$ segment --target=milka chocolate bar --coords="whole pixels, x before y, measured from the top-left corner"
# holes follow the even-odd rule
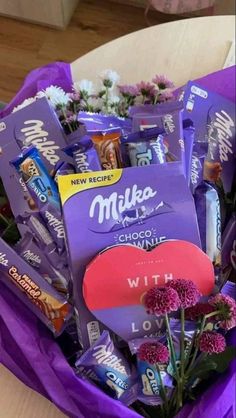
[[[73,308],[61,294],[60,294],[48,283],[24,260],[10,247],[0,238],[0,278],[11,291],[46,325],[55,335],[59,335],[63,331],[66,321],[72,314]]]
[[[236,132],[235,128],[236,118],[236,114],[235,103],[230,101],[219,95],[191,81],[187,85],[184,95],[184,118],[192,119],[195,129],[195,140],[199,142],[204,142],[208,144],[208,152],[205,161],[204,179],[218,184],[222,183],[225,192],[230,192],[231,190],[236,164],[235,156],[236,150]]]
[[[50,172],[59,160],[66,161],[73,161],[60,150],[67,145],[64,132],[56,115],[46,98],[42,98],[37,100],[28,106],[20,110],[9,115],[1,120],[1,124],[5,128],[0,130],[0,144],[8,143],[14,140],[21,149],[30,146],[34,146],[38,149],[47,168]],[[11,158],[12,159],[18,155],[17,151]]]

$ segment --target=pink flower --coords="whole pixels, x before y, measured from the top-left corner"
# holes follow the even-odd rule
[[[154,287],[148,290],[144,297],[144,305],[148,313],[153,314],[158,316],[163,315],[169,313],[173,311],[177,311],[180,305],[180,300],[177,293],[174,289],[163,286],[164,287]]]
[[[168,90],[164,91],[163,91],[158,95],[158,99],[157,102],[161,103],[163,102],[170,101],[174,99],[174,96],[172,92]]]
[[[155,96],[156,93],[155,86],[148,82],[141,81],[139,84],[138,82],[136,86],[138,90],[138,94],[140,94],[147,97],[154,96]]]
[[[207,332],[203,332],[199,340],[199,348],[201,352],[207,353],[209,354],[220,353],[224,351],[226,347],[226,341],[223,335],[216,333],[218,332],[212,331],[205,331]]]
[[[214,307],[215,310],[219,310],[220,312],[216,317],[216,321],[221,321],[219,324],[220,327],[226,330],[228,330],[236,326],[236,303],[234,299],[227,295],[219,294],[215,295],[209,299],[209,304]]]
[[[175,87],[173,82],[172,82],[164,75],[156,75],[152,80],[153,83],[157,85],[160,90],[164,90],[169,88],[173,88]]]
[[[180,279],[175,279],[177,280],[172,280],[168,282],[167,287],[176,290],[177,293],[180,300],[180,307],[185,308],[187,308],[196,305],[196,304],[200,298],[201,295],[196,285],[190,280]]]
[[[118,86],[120,93],[124,96],[130,96],[135,97],[139,94],[139,90],[138,90],[137,86],[133,85],[120,85]]]
[[[76,92],[70,93],[68,94],[71,100],[74,101],[80,101],[81,97],[80,92],[78,92],[74,91]]]
[[[191,320],[198,320],[202,318],[203,316],[213,312],[214,308],[208,303],[198,303],[194,306],[190,307],[185,310],[185,318]]]
[[[169,358],[169,353],[168,348],[164,345],[158,342],[146,342],[148,343],[143,343],[140,347],[138,353],[138,358],[143,361],[145,361],[151,364],[162,363],[167,363]]]

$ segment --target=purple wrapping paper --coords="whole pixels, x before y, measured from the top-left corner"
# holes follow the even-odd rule
[[[68,364],[62,354],[59,347],[53,339],[51,334],[25,307],[21,301],[17,300],[1,282],[0,285],[0,361],[23,382],[55,403],[67,416],[75,418],[138,418],[138,414],[128,409],[118,402],[113,400],[98,389],[87,382],[79,379]],[[182,418],[234,418],[235,406],[235,386],[236,360],[231,365],[229,371],[223,375],[195,402],[184,407],[177,417]],[[16,96],[0,115],[4,116],[8,114],[12,108],[20,103],[26,98],[35,94],[39,90],[53,84],[60,86],[66,90],[70,90],[71,80],[70,65],[63,63],[54,63],[33,71],[28,75],[22,88]],[[215,73],[197,81],[207,87],[231,100],[235,99],[235,66],[220,72]],[[231,344],[236,337],[236,328],[231,334]]]
[[[21,380],[33,389],[49,399],[57,405],[67,416],[75,418],[118,418],[123,417],[134,418],[138,418],[139,415],[123,406],[120,402],[114,400],[88,382],[78,378],[63,356],[58,345],[53,340],[51,335],[21,302],[16,299],[2,283],[0,283],[0,340],[1,344],[0,353],[0,361],[17,376]]]
[[[11,113],[14,107],[15,107],[22,103],[25,99],[36,95],[37,92],[48,87],[53,84],[62,88],[67,92],[71,92],[71,86],[72,82],[70,65],[68,63],[60,62],[54,62],[39,68],[35,69],[29,73],[25,79],[23,84],[21,88],[16,95],[6,107],[0,113],[0,118],[1,118]]]

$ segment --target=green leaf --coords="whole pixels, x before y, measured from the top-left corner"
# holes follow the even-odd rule
[[[102,90],[98,93],[98,97],[101,98],[105,95],[106,91],[107,90]]]
[[[191,371],[189,375],[192,378],[199,378],[204,379],[204,378],[209,376],[209,371],[212,371],[217,369],[217,363],[210,358],[208,356],[208,358],[204,360],[199,364],[196,365]]]
[[[210,359],[217,365],[216,370],[217,372],[222,373],[228,368],[229,364],[236,356],[236,348],[233,346],[228,346],[224,352],[218,354],[214,354],[210,356]]]
[[[5,230],[2,235],[2,238],[10,245],[16,244],[16,242],[20,239],[20,235],[17,227],[15,223],[13,222],[14,223],[10,224],[9,225]]]

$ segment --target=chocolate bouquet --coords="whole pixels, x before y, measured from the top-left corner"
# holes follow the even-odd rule
[[[185,87],[174,92],[174,84],[164,76],[155,76],[151,82],[141,82],[135,85],[121,85],[116,71],[104,70],[97,87],[87,80],[72,84],[67,64],[55,63],[32,73],[17,96],[2,112],[0,123],[0,309],[1,361],[28,385],[53,401],[70,417],[174,417],[185,418],[198,415],[205,396],[211,397],[220,385],[226,389],[227,408],[222,394],[216,401],[222,418],[235,407],[227,389],[232,382],[235,352],[232,342],[236,323],[235,274],[235,111],[230,89],[216,92],[208,88],[214,79],[232,80],[234,72],[228,69],[199,81],[189,82]],[[22,349],[26,337],[29,343]],[[10,348],[14,346],[14,361]],[[48,73],[53,69],[53,80]]]

